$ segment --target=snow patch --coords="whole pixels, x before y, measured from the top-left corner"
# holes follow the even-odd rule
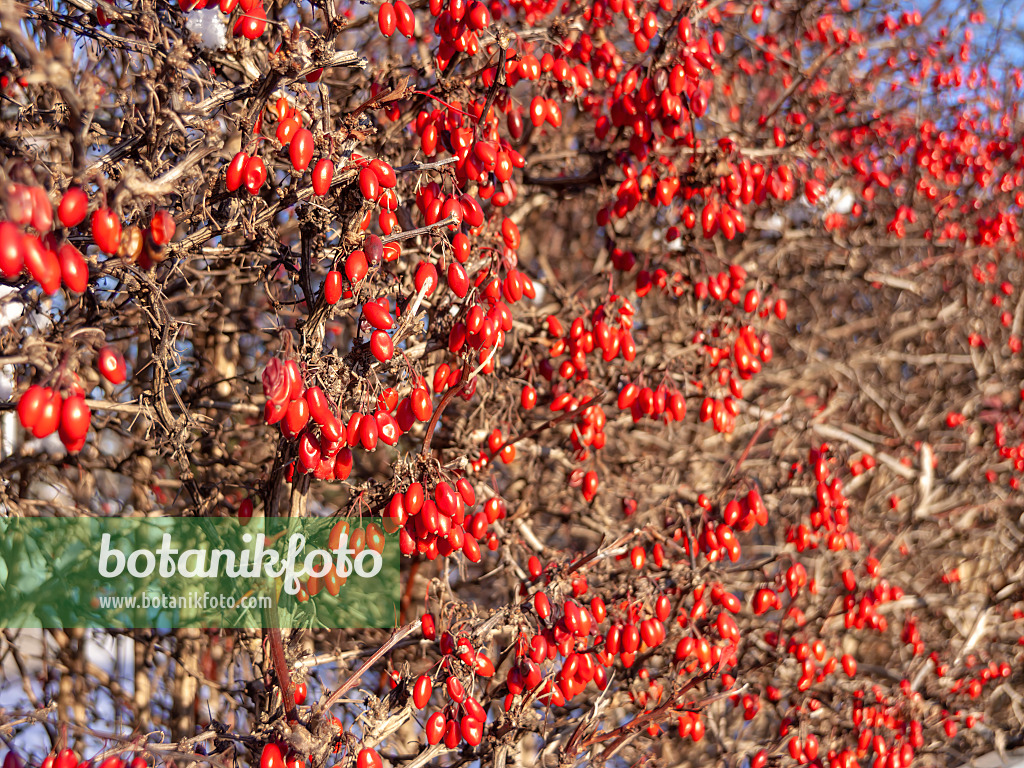
[[[219,49],[225,47],[227,42],[226,26],[218,6],[194,11],[188,14],[186,26],[189,31],[199,36],[204,47],[210,49]]]

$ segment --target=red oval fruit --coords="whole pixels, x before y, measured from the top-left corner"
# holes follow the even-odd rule
[[[233,158],[229,164],[226,173],[226,187],[229,192],[233,192],[239,188],[244,180],[245,175],[244,171],[251,156],[240,150]]]
[[[84,396],[77,394],[64,400],[61,411],[61,422],[60,426],[62,433],[73,441],[81,440],[87,434],[91,418],[91,412],[85,402]]]
[[[107,379],[111,384],[117,385],[123,382],[126,377],[126,365],[125,360],[119,351],[112,347],[108,346],[104,346],[99,352],[97,361],[99,371],[103,377]]]
[[[94,241],[105,254],[112,255],[116,253],[120,244],[122,227],[120,219],[108,208],[101,208],[94,212],[91,219],[92,233]]]
[[[440,481],[435,488],[435,502],[440,512],[444,515],[450,518],[455,517],[457,504],[455,493],[450,485],[445,481]]]
[[[464,217],[464,210],[460,202],[453,197],[446,200],[442,207],[440,219],[444,220],[454,216],[455,222],[447,225],[450,231],[454,231],[458,230]]]
[[[362,250],[356,250],[349,254],[346,260],[345,267],[345,272],[350,282],[354,284],[362,280],[366,275],[368,271],[368,263],[366,255]]]
[[[47,295],[53,295],[60,287],[61,271],[60,264],[56,254],[44,245],[42,241],[35,235],[29,235],[24,238],[24,255],[25,267]]]
[[[397,185],[397,178],[393,167],[385,161],[376,158],[371,161],[369,166],[374,172],[378,180],[379,184],[382,188],[391,189]]]
[[[300,463],[306,472],[310,472],[316,469],[320,463],[322,455],[318,441],[312,435],[309,430],[304,430],[299,437],[297,453]]]
[[[299,435],[308,422],[310,417],[309,408],[307,402],[302,398],[298,398],[292,400],[288,407],[282,422],[282,427],[285,434],[293,439]]]
[[[31,430],[38,421],[43,406],[48,397],[47,389],[35,384],[29,387],[19,400],[17,408],[20,423],[24,429]]]
[[[454,294],[459,298],[463,298],[467,295],[469,288],[469,277],[464,267],[458,261],[454,261],[448,265],[447,276],[449,286]]]
[[[74,751],[70,749],[63,749],[57,756],[54,762],[53,768],[75,768],[78,764],[78,757]]]
[[[44,387],[44,396],[36,422],[32,429],[33,436],[39,439],[45,438],[56,430],[60,421],[62,400],[59,393]]]
[[[521,394],[521,405],[524,410],[529,410],[535,407],[537,402],[537,393],[535,388],[531,385],[528,384],[523,387]]]
[[[302,374],[297,362],[292,359],[284,362],[284,371],[286,380],[288,384],[288,400],[294,400],[300,398],[305,389]]]
[[[465,697],[465,688],[459,679],[453,675],[449,675],[446,681],[446,691],[449,698],[456,703],[461,703]]]
[[[390,330],[394,325],[394,321],[387,307],[373,302],[369,302],[363,306],[363,312],[364,316],[369,323],[376,328],[382,330]]]
[[[396,0],[394,6],[396,17],[396,26],[398,31],[408,38],[412,38],[415,32],[415,17],[409,5],[403,0]]]
[[[254,40],[260,37],[266,29],[267,23],[266,10],[258,0],[238,20],[233,28],[233,33],[236,37],[240,35],[250,40]]]
[[[262,158],[257,155],[248,159],[245,165],[245,185],[248,192],[252,195],[256,195],[266,180],[267,176],[267,171],[266,166]]]
[[[425,728],[425,732],[428,744],[435,745],[439,743],[445,731],[447,723],[444,714],[439,711],[432,714],[428,720]]]
[[[476,746],[481,743],[483,734],[483,723],[479,720],[470,716],[465,716],[460,723],[460,728],[463,738],[470,746]]]
[[[353,447],[359,443],[359,426],[363,417],[362,413],[357,412],[352,414],[345,428],[345,441],[349,447]]]
[[[518,249],[521,241],[520,231],[514,221],[506,217],[502,220],[501,228],[503,240],[506,246],[513,250]]]
[[[375,358],[381,362],[386,362],[393,357],[394,349],[391,337],[385,331],[377,330],[373,332],[370,342],[371,351]]]
[[[289,116],[280,120],[275,132],[275,137],[282,146],[288,146],[291,142],[299,130],[301,125],[297,116]]]
[[[370,200],[376,200],[380,192],[380,187],[378,178],[375,172],[368,166],[361,169],[359,176],[359,184],[360,190],[364,198]]]
[[[460,478],[456,484],[456,489],[467,507],[472,507],[476,501],[476,494],[471,483],[465,478]]]
[[[386,1],[379,6],[378,15],[378,25],[381,32],[385,37],[390,37],[394,32],[396,28],[397,20],[395,9],[391,2]]]
[[[433,411],[432,402],[429,393],[424,388],[416,387],[410,395],[410,403],[413,414],[417,420],[425,422],[430,419]],[[410,509],[410,515],[414,513]]]
[[[413,702],[418,709],[422,709],[428,701],[432,692],[432,682],[429,676],[425,675],[421,675],[416,681],[413,692]]]
[[[87,263],[82,255],[75,246],[69,243],[64,243],[57,253],[62,280],[69,290],[78,293],[83,293],[88,285],[89,273]]]
[[[293,165],[296,170],[303,171],[308,167],[311,161],[314,147],[314,139],[311,131],[305,128],[300,128],[295,134],[291,141],[289,149],[289,156]]]
[[[317,161],[312,174],[312,184],[315,194],[319,196],[325,196],[329,190],[333,177],[335,168],[332,160],[328,158],[322,158]]]
[[[418,514],[422,508],[424,503],[424,490],[421,483],[415,482],[408,487],[405,493],[404,500],[404,505],[409,517]],[[435,626],[433,617],[429,614],[426,614],[422,617],[421,622],[424,634],[428,639],[432,639],[435,632]]]
[[[260,763],[260,768],[285,768],[284,760],[279,746],[275,743],[269,743],[264,746],[261,754]]]
[[[480,2],[474,2],[470,8],[469,23],[471,28],[475,30],[480,30],[485,28],[492,22],[492,18],[491,14],[485,5]]]
[[[33,186],[28,189],[32,203],[31,225],[38,233],[42,234],[50,231],[53,224],[53,208],[45,189],[39,186]]]
[[[325,300],[328,304],[333,305],[339,301],[342,295],[342,286],[341,273],[336,270],[330,270],[326,276],[324,282],[324,294]]]
[[[334,417],[331,411],[329,403],[322,389],[318,386],[314,385],[306,389],[303,396],[307,403],[310,415],[318,425],[323,426],[331,421]]]
[[[356,764],[357,768],[382,768],[383,763],[379,754],[373,748],[363,748],[358,754]]]
[[[24,265],[24,243],[25,237],[22,231],[14,224],[9,221],[0,221],[0,271],[5,277],[12,278],[17,276],[21,271]]]
[[[169,211],[163,210],[159,210],[154,213],[149,226],[150,239],[157,245],[165,245],[170,242],[174,235],[176,229],[176,225],[173,216]]]
[[[484,219],[484,215],[483,210],[480,204],[473,195],[465,194],[459,197],[461,209],[466,221],[470,227],[477,227],[482,226]]]
[[[425,155],[432,157],[436,151],[438,136],[437,126],[433,123],[429,123],[425,125],[421,134],[421,147]]]
[[[64,227],[69,228],[77,226],[86,218],[88,210],[88,198],[85,192],[79,187],[75,186],[67,189],[62,198],[58,208],[58,217]]]
[[[544,592],[537,592],[534,596],[534,607],[538,615],[541,619],[546,620],[551,617],[551,609],[550,600]]]
[[[455,749],[458,745],[461,739],[459,725],[456,720],[453,719],[447,723],[444,736],[444,745],[450,749]]]
[[[375,418],[367,416],[360,420],[359,425],[359,440],[365,450],[370,451],[374,451],[377,445],[379,434]]]

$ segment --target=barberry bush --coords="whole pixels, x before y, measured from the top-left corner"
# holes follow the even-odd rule
[[[0,398],[0,506],[6,515],[339,517],[359,547],[394,532],[402,555],[402,599],[394,630],[4,632],[1,737],[10,749],[4,767],[287,766],[707,765],[896,768],[948,766],[1024,744],[1024,532],[1019,481],[1024,470],[1024,333],[1022,77],[1009,18],[975,4],[896,7],[876,0],[396,0],[219,0],[33,0],[0,3]],[[304,584],[303,600],[344,588],[332,573]]]

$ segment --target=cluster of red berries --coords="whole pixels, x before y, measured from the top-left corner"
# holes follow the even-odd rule
[[[467,638],[457,638],[450,632],[443,632],[438,645],[443,656],[440,668],[442,673],[447,669],[443,689],[448,702],[443,708],[432,713],[426,721],[425,734],[428,745],[434,745],[442,742],[450,749],[455,749],[462,741],[473,747],[481,744],[487,719],[486,711],[477,698],[469,692],[463,680],[473,677],[491,678],[495,672],[494,664],[484,652],[475,650]],[[435,681],[431,675],[423,674],[418,677],[412,687],[412,702],[417,709],[425,709],[432,695]],[[436,622],[431,614],[421,616],[421,627],[424,637],[429,640],[437,640]]]
[[[480,542],[484,541],[491,550],[497,547],[497,538],[487,527],[505,516],[505,507],[499,497],[491,497],[484,504],[482,509],[474,512],[472,508],[476,503],[476,495],[472,485],[465,477],[459,477],[453,486],[445,480],[437,481],[430,494],[421,482],[412,482],[404,492],[395,493],[388,504],[385,516],[385,525],[388,530],[399,532],[399,547],[402,554],[408,556],[418,553],[431,560],[439,556],[446,557],[460,550],[471,562],[479,562],[481,558]]]

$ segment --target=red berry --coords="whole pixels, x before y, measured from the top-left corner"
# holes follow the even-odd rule
[[[432,294],[438,283],[437,269],[432,263],[425,261],[420,263],[417,269],[414,280],[414,285],[417,293],[424,290],[427,296]]]
[[[433,405],[429,394],[425,388],[414,388],[410,396],[410,402],[413,413],[417,420],[425,422],[430,419],[433,411]]]
[[[314,146],[314,140],[311,131],[305,128],[300,128],[293,137],[289,148],[289,155],[295,169],[299,171],[303,171],[308,167],[312,157]]]
[[[428,720],[426,725],[425,732],[428,744],[434,745],[440,742],[446,728],[447,724],[444,714],[439,711],[432,714]]]
[[[107,208],[101,208],[93,213],[91,221],[93,238],[98,247],[106,254],[111,255],[116,253],[120,245],[122,226],[120,220],[114,212]]]
[[[20,423],[24,429],[31,430],[38,421],[43,405],[49,396],[47,390],[38,385],[31,385],[21,397],[18,403],[17,410]]]
[[[454,261],[449,264],[447,271],[447,277],[449,286],[454,294],[459,298],[464,298],[468,292],[470,283],[468,275],[465,268],[458,261]]]
[[[81,253],[71,243],[65,243],[60,248],[57,255],[60,267],[60,272],[64,283],[69,290],[78,293],[84,292],[88,284],[89,273],[87,264]]]
[[[226,174],[226,187],[229,192],[233,192],[239,188],[244,180],[246,166],[250,158],[247,153],[240,151],[234,156],[227,169]]]
[[[233,29],[234,36],[243,36],[247,39],[254,40],[260,37],[267,27],[267,21],[266,12],[260,1],[258,0],[243,15],[239,17]]]
[[[375,418],[368,416],[364,416],[359,423],[359,440],[364,449],[371,452],[376,449],[379,436],[379,432]]]
[[[359,184],[360,190],[364,198],[370,200],[376,200],[379,195],[380,187],[378,178],[374,170],[367,166],[361,169],[359,176]]]
[[[58,217],[65,228],[75,227],[85,219],[88,211],[88,198],[85,192],[79,187],[70,187],[65,191],[58,208]]]
[[[394,321],[387,306],[386,307],[386,299],[384,304],[369,302],[364,305],[363,310],[364,318],[374,327],[381,330],[389,330],[394,327]]]
[[[261,754],[260,763],[260,768],[285,768],[284,761],[280,747],[275,743],[269,743],[264,746]]]
[[[336,270],[330,270],[326,276],[324,282],[324,294],[325,300],[328,304],[333,305],[339,301],[342,295],[342,284],[341,273]]]
[[[300,128],[301,125],[297,116],[283,117],[279,122],[274,135],[282,146],[288,146]]]
[[[391,338],[384,330],[377,330],[372,333],[370,344],[371,351],[375,358],[381,362],[386,362],[392,358],[394,351],[393,343]]]
[[[345,267],[345,273],[351,283],[355,284],[362,280],[366,275],[368,271],[368,263],[366,255],[362,250],[356,250],[349,254],[346,260]]]
[[[476,746],[481,743],[483,734],[483,723],[479,720],[473,717],[467,715],[461,719],[460,728],[463,739],[471,746]]]
[[[78,756],[70,749],[63,749],[57,756],[54,762],[53,768],[75,768],[78,764]]]
[[[328,158],[322,158],[317,161],[312,174],[312,183],[315,195],[324,196],[329,190],[333,177],[335,168],[332,160]]]
[[[383,763],[381,758],[377,751],[371,748],[363,748],[358,754],[356,764],[357,768],[382,768]]]
[[[428,701],[432,692],[432,681],[428,675],[421,675],[416,681],[413,692],[413,702],[418,709],[422,709]]]
[[[170,212],[163,210],[158,210],[153,216],[149,227],[150,237],[154,244],[162,246],[170,242],[174,235],[176,229],[176,225],[173,217]]]
[[[57,291],[60,285],[61,275],[61,267],[57,255],[51,250],[35,235],[29,235],[24,238],[24,264],[26,269],[40,285],[46,294],[51,295]]]
[[[84,395],[76,394],[64,400],[61,412],[61,427],[62,433],[74,441],[84,438],[88,430],[91,417],[91,412],[85,403]]]
[[[415,17],[409,5],[403,0],[396,0],[394,6],[396,17],[396,26],[398,31],[408,38],[412,38],[415,33]]]
[[[38,417],[32,429],[33,436],[39,439],[45,438],[57,429],[60,421],[62,401],[59,393],[44,387],[44,398],[41,403]]]
[[[382,188],[390,189],[395,187],[397,183],[397,179],[393,167],[384,161],[376,158],[371,161],[369,166],[374,172],[377,177],[379,184]]]
[[[14,224],[9,221],[0,221],[0,271],[5,277],[12,278],[17,276],[21,271],[24,265],[25,241],[24,233]]]
[[[397,20],[395,9],[391,2],[385,2],[381,4],[378,13],[378,23],[381,33],[386,37],[390,37],[394,32],[396,28]]]
[[[245,182],[246,188],[251,195],[256,195],[266,180],[267,176],[267,171],[266,166],[262,158],[257,155],[248,159],[245,165]]]
[[[126,377],[126,364],[124,358],[119,351],[114,348],[109,346],[105,346],[99,351],[98,360],[98,367],[101,375],[111,383],[117,385],[123,382]]]

